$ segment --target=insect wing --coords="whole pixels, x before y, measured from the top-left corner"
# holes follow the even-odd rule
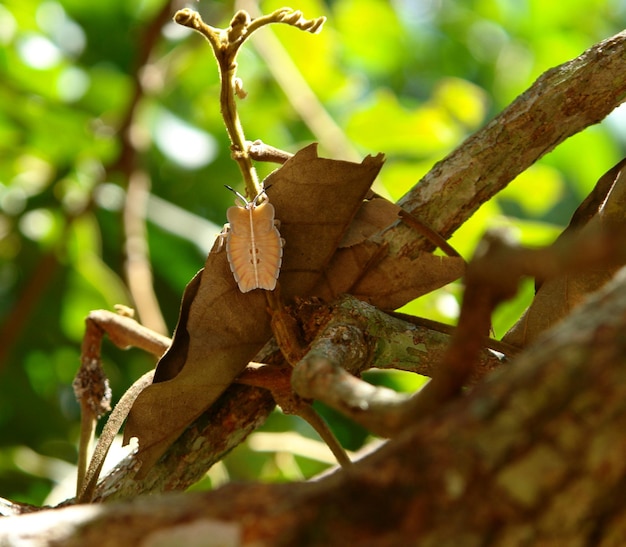
[[[279,232],[274,224],[274,208],[269,202],[265,202],[257,206],[249,204],[246,208],[234,207],[228,208],[227,215],[230,225],[230,231],[227,238],[226,250],[231,270],[240,290],[244,293],[257,288],[271,290],[275,288],[282,261],[282,243]]]
[[[255,208],[255,240],[257,251],[257,258],[259,259],[258,278],[259,287],[268,290],[274,290],[280,269],[282,263],[283,245],[279,232],[275,224],[275,211],[272,204],[265,202]]]
[[[227,217],[230,229],[230,234],[247,238],[250,238],[250,223],[249,212],[245,207],[234,206],[227,209]]]

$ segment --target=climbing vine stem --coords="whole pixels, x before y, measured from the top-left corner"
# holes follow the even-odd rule
[[[261,189],[249,152],[240,120],[237,112],[235,96],[244,96],[241,82],[236,75],[237,64],[236,59],[240,47],[253,32],[270,23],[283,23],[311,33],[318,33],[321,29],[326,17],[321,17],[310,20],[304,19],[301,12],[287,8],[281,8],[267,15],[252,19],[247,12],[241,10],[236,13],[227,29],[218,29],[206,24],[198,13],[185,7],[176,13],[174,19],[177,23],[195,30],[202,34],[210,43],[218,64],[221,84],[220,99],[221,111],[231,143],[232,158],[238,163],[245,183],[247,197],[252,200]]]

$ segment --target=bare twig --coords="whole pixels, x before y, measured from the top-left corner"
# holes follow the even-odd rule
[[[461,255],[439,234],[413,215],[401,208],[398,213],[400,217],[405,223],[429,241],[438,247],[448,256],[460,257]]]
[[[342,468],[351,464],[349,457],[327,424],[311,405],[309,401],[304,400],[293,392],[290,381],[291,368],[260,365],[251,363],[235,382],[242,384],[265,388],[271,392],[274,399],[281,408],[285,414],[297,415],[311,425],[335,456]]]
[[[311,88],[296,65],[280,42],[272,32],[253,37],[253,42],[256,49],[266,62],[267,66],[273,77],[282,89],[291,105],[326,151],[333,158],[355,161],[360,161],[361,157],[342,129],[330,115]],[[240,0],[237,4],[253,15],[259,13],[258,2],[251,0]]]
[[[102,415],[110,409],[111,393],[108,382],[103,370],[100,356],[102,339],[106,333],[113,343],[124,350],[133,345],[160,357],[171,344],[171,340],[142,326],[133,319],[104,310],[94,310],[86,319],[86,329],[82,345],[81,364],[73,384],[76,397],[81,406],[81,438],[80,436],[77,481],[77,494],[84,491],[87,478],[87,463],[97,421]],[[108,450],[108,445],[96,470],[99,471]],[[97,474],[92,471],[90,475],[93,481],[97,480]],[[124,409],[122,405],[118,413],[116,405],[116,416]],[[139,391],[135,390],[135,398]],[[118,429],[121,424],[119,420]]]
[[[314,34],[320,31],[325,21],[325,17],[308,20],[303,17],[301,12],[287,8],[281,8],[267,15],[263,15],[252,19],[246,11],[241,10],[236,13],[227,29],[218,29],[206,24],[197,12],[185,8],[177,12],[174,18],[177,23],[197,31],[205,37],[210,44],[218,64],[221,85],[220,90],[220,103],[222,115],[231,144],[232,155],[239,167],[245,183],[248,199],[254,198],[261,190],[256,172],[253,166],[236,106],[235,97],[242,95],[242,83],[236,76],[237,64],[236,60],[239,50],[247,38],[258,29],[273,23],[283,23]]]
[[[77,492],[79,492],[84,481],[87,468],[89,454],[98,418],[106,412],[110,410],[111,392],[107,378],[102,367],[100,355],[102,338],[105,334],[97,322],[87,317],[86,322],[86,327],[82,345],[80,366],[73,383],[73,387],[76,398],[80,402],[81,412],[81,425],[77,469]]]
[[[154,291],[152,271],[150,263],[146,229],[146,212],[151,183],[150,179],[145,171],[134,171],[129,175],[124,211],[125,242],[126,260],[125,267],[128,286],[139,316],[143,325],[161,334],[167,334],[168,329],[163,317]]]
[[[124,208],[124,221],[126,256],[126,277],[134,305],[143,324],[162,334],[167,334],[167,326],[160,310],[153,286],[153,281],[146,235],[145,218],[147,197],[150,190],[151,182],[148,174],[137,166],[137,149],[131,138],[132,127],[137,109],[144,95],[144,88],[141,83],[141,72],[148,63],[154,47],[160,37],[160,31],[171,16],[173,2],[167,1],[144,29],[139,44],[138,56],[135,60],[133,75],[133,89],[130,101],[118,129],[121,139],[121,151],[116,161],[106,170],[110,173],[119,172],[127,182],[127,190]]]
[[[130,333],[136,333],[138,337],[132,340],[118,338],[123,347],[133,344],[143,347],[137,339],[146,339],[150,347],[145,349],[160,356],[170,344],[170,340],[156,333],[167,333],[167,328],[154,293],[145,232],[145,204],[150,185],[148,175],[136,168],[137,151],[130,138],[131,128],[137,107],[143,96],[143,88],[140,82],[140,71],[148,61],[153,48],[160,35],[160,30],[169,18],[172,3],[166,2],[144,31],[135,65],[133,94],[118,128],[121,139],[121,150],[116,160],[106,169],[109,173],[117,171],[123,174],[128,182],[124,213],[127,258],[126,275],[132,297],[140,315],[150,328],[146,328],[129,319],[102,311],[92,312],[86,321],[87,329],[82,353],[81,366],[74,382],[75,393],[81,404],[81,435],[79,450],[77,493],[81,492],[84,484],[89,450],[94,435],[96,422],[108,403],[99,410],[89,398],[93,387],[88,376],[97,370],[102,376],[102,381],[106,382],[100,361],[100,347],[101,339],[107,327],[111,329],[110,337],[117,345],[118,325],[127,326]],[[164,347],[159,353],[158,345]]]
[[[571,136],[591,125],[599,122],[623,102],[626,92],[626,32],[622,32],[593,46],[577,58],[547,71],[525,92],[484,128],[474,134],[438,164],[399,201],[399,205],[416,216],[446,239],[473,214],[475,210],[546,153]],[[384,234],[392,250],[401,250],[405,254],[432,249],[432,244],[423,239],[416,239],[409,229],[400,225]]]
[[[246,143],[250,156],[253,160],[283,164],[294,155],[264,143],[258,139],[251,142],[246,140]]]

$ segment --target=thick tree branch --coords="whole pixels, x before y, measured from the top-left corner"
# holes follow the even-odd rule
[[[433,377],[450,343],[450,335],[396,319],[353,297],[343,297],[333,309],[327,323],[312,342],[306,355],[295,367],[292,378],[293,389],[302,397],[321,400],[376,434],[383,436],[395,435],[402,426],[402,418],[406,411],[408,396],[383,387],[375,387],[357,378],[363,372],[371,368],[406,370]],[[489,371],[500,366],[501,362],[492,352],[482,351],[470,382],[475,382]],[[484,337],[477,337],[477,344],[481,344]]]
[[[484,128],[473,135],[432,169],[429,173],[400,200],[399,204],[437,232],[447,238],[467,220],[481,204],[487,201],[532,164],[563,141],[587,127],[602,120],[624,101],[626,94],[626,32],[622,32],[591,47],[579,57],[545,72],[533,85]],[[432,245],[423,238],[416,239],[414,234],[404,226],[399,225],[383,235],[393,249],[401,249],[402,253],[410,255],[417,250],[431,249]]]
[[[200,530],[220,532],[243,545],[338,545],[364,541],[395,545],[420,542],[425,544],[500,545],[523,544],[596,545],[619,535],[626,522],[626,503],[622,495],[626,480],[626,462],[623,457],[624,434],[626,427],[626,354],[623,350],[623,333],[626,328],[626,271],[622,270],[614,281],[487,383],[481,384],[471,394],[411,428],[347,472],[340,472],[319,482],[287,485],[230,485],[215,492],[196,495],[154,497],[120,505],[108,504],[98,508],[82,506],[0,520],[0,537],[16,540],[38,540],[40,545],[119,545],[159,538],[181,541]]]
[[[176,490],[184,490],[201,479],[212,465],[224,458],[227,453],[243,441],[248,435],[262,424],[276,405],[269,390],[248,386],[232,385],[214,405],[191,425],[168,450],[158,463],[141,479],[135,478],[137,460],[131,455],[127,457],[99,483],[95,491],[94,502],[131,499],[141,495]]]

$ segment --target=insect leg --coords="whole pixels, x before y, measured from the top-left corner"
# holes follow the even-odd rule
[[[216,253],[222,252],[226,241],[230,232],[230,224],[226,223],[221,232],[217,236],[217,249],[214,249]]]

